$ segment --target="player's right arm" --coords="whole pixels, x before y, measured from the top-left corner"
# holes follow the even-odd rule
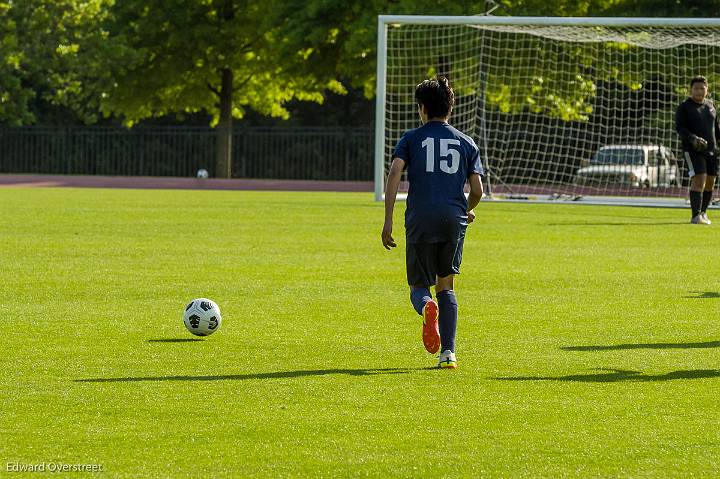
[[[385,220],[381,236],[384,247],[389,250],[393,247],[397,246],[392,236],[393,222],[393,216],[394,206],[402,173],[405,166],[405,160],[395,157],[391,165],[387,180],[385,194]]]
[[[676,130],[680,137],[685,140],[690,140],[691,132],[687,128],[686,123],[685,104],[684,102],[676,109],[675,122]]]
[[[470,186],[470,192],[468,196],[468,209],[467,213],[468,217],[468,223],[473,222],[475,217],[474,209],[479,203],[483,194],[483,187],[480,174],[472,173],[468,179]]]
[[[696,150],[701,151],[707,146],[707,142],[702,138],[695,135],[688,129],[686,108],[685,103],[681,103],[676,112],[675,120],[676,126],[676,130],[682,140],[688,141]]]

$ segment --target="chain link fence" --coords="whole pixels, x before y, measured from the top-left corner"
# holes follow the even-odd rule
[[[194,176],[199,168],[207,169],[215,177],[216,130],[209,128],[181,127],[117,128],[95,127],[23,127],[19,128],[0,128],[0,173],[143,176]],[[239,178],[369,181],[373,178],[374,131],[369,128],[334,128],[252,127],[234,129],[232,137],[232,177]]]

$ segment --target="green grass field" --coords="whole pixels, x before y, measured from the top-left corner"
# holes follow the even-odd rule
[[[68,189],[0,189],[1,302],[3,333],[0,384],[0,477],[11,463],[102,464],[104,477],[717,477],[720,473],[720,326],[717,312],[720,300],[717,254],[720,219],[711,227],[689,225],[686,210],[493,203],[482,203],[467,236],[462,273],[456,284],[459,302],[458,371],[436,370],[420,339],[420,319],[410,307],[405,279],[402,204],[396,210],[398,249],[388,253],[381,246],[382,206],[366,194]],[[185,302],[200,295],[215,299],[223,312],[223,326],[214,336],[195,340],[180,320]]]

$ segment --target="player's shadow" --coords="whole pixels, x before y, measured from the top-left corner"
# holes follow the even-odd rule
[[[710,341],[706,342],[674,343],[639,343],[608,345],[594,345],[572,346],[565,346],[559,348],[564,351],[606,351],[621,350],[644,349],[694,349],[715,348],[720,347],[720,341]]]
[[[556,381],[579,382],[619,382],[623,381],[646,382],[660,382],[676,380],[701,379],[715,378],[720,377],[720,370],[715,369],[705,370],[680,370],[662,374],[644,374],[638,371],[611,369],[597,369],[597,371],[605,371],[600,373],[582,374],[576,374],[561,376],[535,376],[513,377],[496,377],[491,379],[506,381]]]
[[[165,339],[149,339],[148,342],[167,343],[175,343],[196,342],[203,342],[204,340],[205,339],[197,338],[169,338]]]
[[[383,369],[332,369],[285,371],[264,373],[229,375],[201,375],[195,376],[185,375],[142,377],[93,378],[81,379],[74,380],[74,382],[99,383],[128,382],[163,381],[210,381],[233,380],[237,381],[259,379],[279,379],[334,375],[367,376],[390,374],[406,374],[412,371],[412,369],[406,368],[387,368]]]
[[[637,222],[633,223],[629,222],[591,222],[586,221],[582,222],[570,222],[548,223],[547,226],[625,226],[623,227],[632,226],[648,226],[671,225],[686,224],[679,222],[669,222],[665,221],[659,222]]]
[[[690,291],[691,296],[684,296],[684,298],[695,299],[709,299],[720,298],[720,292],[704,291],[706,292],[698,291]]]
[[[585,346],[561,346],[562,351],[617,351],[625,349],[693,349],[720,348],[720,341],[707,341],[700,343],[642,343],[620,344]]]

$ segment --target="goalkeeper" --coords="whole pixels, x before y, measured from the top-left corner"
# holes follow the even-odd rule
[[[395,149],[385,191],[385,220],[381,236],[384,247],[390,249],[396,246],[393,236],[393,211],[402,171],[406,169],[409,185],[405,215],[406,249],[406,266],[411,302],[417,313],[423,316],[423,342],[427,351],[433,354],[440,351],[438,368],[456,368],[455,343],[458,305],[454,290],[454,276],[459,274],[466,228],[475,218],[474,210],[483,195],[480,175],[484,174],[477,147],[472,139],[448,124],[454,101],[454,93],[446,77],[441,76],[436,79],[425,80],[416,87],[415,97],[422,126],[405,132]],[[463,193],[467,181],[471,185],[468,199]],[[433,300],[430,289],[434,284],[437,301]]]
[[[713,189],[718,172],[718,155],[717,140],[720,136],[720,128],[715,108],[712,102],[706,98],[708,91],[707,79],[702,76],[697,76],[691,79],[690,88],[690,96],[680,104],[676,112],[676,129],[682,141],[682,147],[691,180],[689,196],[692,213],[691,224],[711,224],[706,212],[712,198]]]

